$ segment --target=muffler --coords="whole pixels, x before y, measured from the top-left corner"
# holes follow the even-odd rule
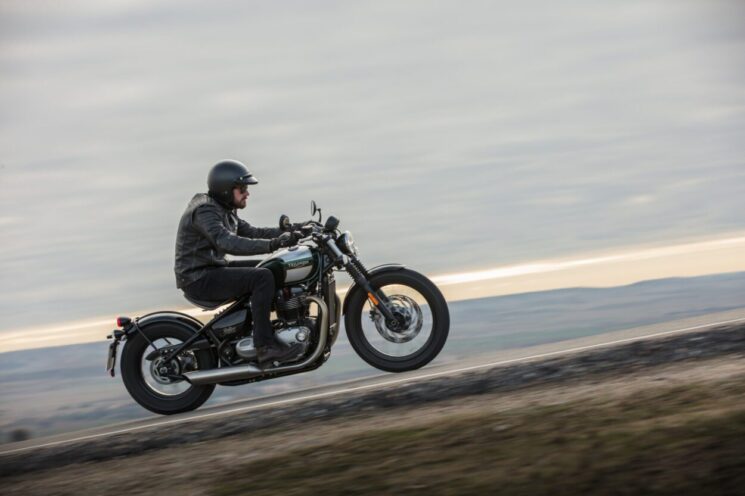
[[[182,375],[193,385],[203,385],[249,379],[277,373],[296,372],[304,369],[315,362],[321,355],[327,342],[329,329],[328,308],[322,299],[314,296],[305,297],[319,306],[320,322],[320,332],[319,341],[313,353],[305,360],[299,363],[262,369],[254,365],[244,365],[187,372]]]

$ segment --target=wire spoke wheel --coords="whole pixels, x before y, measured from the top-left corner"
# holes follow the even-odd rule
[[[391,284],[378,288],[388,299],[394,314],[405,322],[403,326],[391,329],[380,311],[368,299],[363,308],[361,326],[365,338],[372,347],[384,355],[392,357],[403,357],[412,355],[421,349],[432,335],[434,322],[431,310],[423,295],[413,288],[399,284]]]
[[[211,350],[185,350],[169,361],[165,361],[160,355],[151,360],[146,359],[155,349],[177,346],[191,337],[196,330],[177,324],[163,322],[144,327],[143,332],[148,336],[147,341],[141,334],[136,334],[126,341],[121,360],[122,379],[130,395],[143,407],[156,413],[171,414],[192,410],[203,404],[214,391],[215,385],[195,386],[179,376],[188,371],[209,369],[217,366],[216,358]]]
[[[161,338],[153,341],[153,347],[149,346],[141,358],[141,370],[143,379],[147,387],[157,394],[165,396],[177,396],[187,391],[191,386],[187,381],[174,377],[188,371],[197,369],[196,358],[191,351],[184,352],[169,362],[165,362],[161,356],[147,361],[146,356],[153,348],[158,349],[183,343],[180,339],[172,338]]]
[[[428,363],[435,358],[445,344],[449,330],[449,314],[446,302],[438,288],[427,277],[407,269],[396,269],[371,275],[370,283],[388,299],[388,308],[394,316],[393,320],[387,321],[380,310],[368,298],[363,290],[355,290],[348,296],[349,301],[345,317],[345,326],[351,345],[364,361],[382,370],[397,372],[416,369]]]

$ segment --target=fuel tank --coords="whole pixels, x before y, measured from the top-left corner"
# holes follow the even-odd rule
[[[277,288],[306,281],[314,277],[318,268],[319,260],[319,255],[306,246],[295,246],[278,251],[262,261],[258,266],[269,269],[273,272]]]

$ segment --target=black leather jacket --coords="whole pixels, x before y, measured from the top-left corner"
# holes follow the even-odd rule
[[[252,255],[270,252],[270,239],[281,235],[283,231],[278,228],[260,228],[252,226],[238,217],[236,211],[218,202],[207,194],[201,193],[195,195],[189,203],[180,221],[177,234],[175,254],[175,271],[177,287],[182,289],[200,278],[210,270],[230,265],[224,254],[241,255]]]

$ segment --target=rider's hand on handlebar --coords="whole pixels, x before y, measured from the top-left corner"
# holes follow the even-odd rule
[[[270,250],[274,251],[280,248],[288,247],[296,245],[298,240],[300,237],[297,232],[284,232],[279,236],[270,240]]]
[[[316,231],[320,231],[323,227],[323,225],[315,221],[311,220],[302,224],[301,229],[302,233],[306,236],[310,236],[309,235]]]

